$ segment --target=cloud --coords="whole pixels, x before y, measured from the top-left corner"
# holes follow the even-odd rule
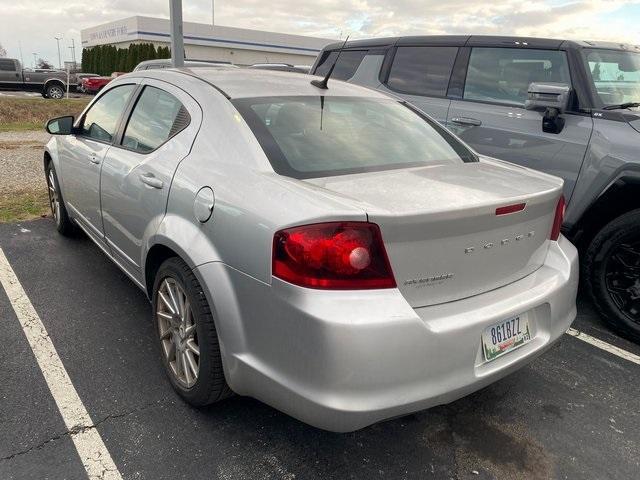
[[[425,34],[505,34],[577,39],[609,40],[640,44],[640,0],[551,0],[532,2],[516,0],[471,1],[467,0],[322,0],[313,2],[296,0],[236,0],[216,2],[216,24],[335,38],[349,34],[353,38]],[[73,0],[57,3],[54,8],[49,0],[31,0],[19,3],[1,0],[0,41],[12,56],[18,56],[18,40],[20,40],[25,60],[31,60],[33,51],[57,63],[57,53],[54,35],[61,33],[65,35],[64,56],[69,58],[68,46],[72,37],[79,47],[80,29],[134,15],[168,17],[168,0],[95,0],[91,2]],[[183,0],[184,20],[207,23],[211,21],[211,0]]]

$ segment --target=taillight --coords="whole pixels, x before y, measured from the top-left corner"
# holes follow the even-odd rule
[[[560,235],[565,213],[565,208],[566,206],[564,196],[561,196],[558,202],[556,207],[554,220],[550,236],[551,241],[557,241]]]
[[[276,232],[274,236],[272,273],[275,277],[300,286],[321,289],[371,289],[392,288],[396,286],[379,228],[376,224],[364,222],[332,222],[290,228]]]

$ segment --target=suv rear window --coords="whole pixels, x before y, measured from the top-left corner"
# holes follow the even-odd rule
[[[309,178],[429,165],[452,164],[476,160],[475,155],[466,148],[442,127],[420,115],[409,107],[392,99],[331,96],[296,96],[292,97],[269,97],[238,99],[232,101],[252,130],[277,173],[295,178]]]
[[[441,97],[446,96],[448,84],[458,50],[458,47],[398,47],[393,59],[387,82],[387,87],[402,93],[417,95]]]
[[[341,80],[348,80],[352,78],[367,53],[367,50],[345,50],[340,55],[331,77]],[[317,67],[314,74],[321,76],[325,76],[338,55],[338,51],[332,51],[327,54],[323,54],[323,58]]]

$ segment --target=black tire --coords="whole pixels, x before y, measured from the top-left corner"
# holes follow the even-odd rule
[[[45,88],[46,98],[55,99],[60,99],[64,98],[65,89],[63,85],[57,82],[52,82]]]
[[[71,237],[77,236],[78,232],[78,228],[70,218],[66,209],[60,188],[57,175],[52,160],[47,165],[45,171],[49,197],[50,205],[52,211],[52,215],[55,222],[57,231],[64,236]],[[57,214],[54,201],[54,195],[57,195],[58,207]]]
[[[196,407],[202,407],[216,402],[233,395],[225,380],[219,342],[214,320],[209,304],[199,282],[193,272],[183,260],[177,257],[172,257],[163,262],[158,271],[154,281],[152,302],[153,320],[156,327],[157,336],[162,360],[167,375],[175,391],[188,403]],[[162,346],[160,326],[157,318],[158,300],[158,292],[163,281],[168,278],[172,279],[181,287],[189,301],[196,329],[197,341],[200,350],[198,374],[195,384],[188,388],[181,384],[171,368]]]
[[[588,248],[583,264],[583,271],[587,288],[598,311],[606,322],[624,336],[640,343],[640,209],[626,213],[607,224],[594,238]]]

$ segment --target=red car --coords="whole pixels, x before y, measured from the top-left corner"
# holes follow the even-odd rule
[[[92,93],[94,94],[98,92],[107,84],[112,80],[117,77],[127,72],[114,72],[109,76],[101,76],[82,78],[82,91],[86,93]]]

